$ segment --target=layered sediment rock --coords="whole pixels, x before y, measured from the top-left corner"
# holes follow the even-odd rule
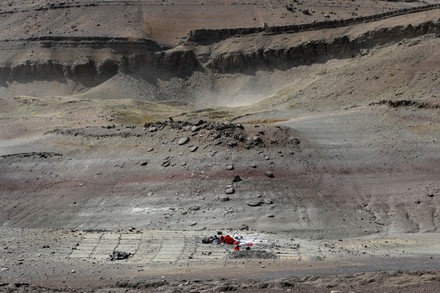
[[[262,32],[270,34],[291,33],[336,28],[343,27],[381,20],[388,18],[407,14],[420,12],[440,8],[440,3],[436,3],[420,7],[416,7],[390,11],[378,14],[351,18],[331,20],[295,25],[270,27],[266,26],[262,27],[240,28],[228,29],[204,29],[194,30],[188,33],[187,37],[187,41],[207,45],[222,41],[230,37],[247,35]]]
[[[374,31],[370,31],[355,38],[351,39],[347,36],[338,37],[331,40],[314,40],[290,47],[283,47],[275,49],[266,49],[262,48],[257,50],[228,52],[220,54],[212,58],[205,66],[216,72],[228,73],[251,72],[258,70],[270,70],[274,69],[285,70],[297,66],[325,62],[331,59],[339,59],[350,58],[360,53],[364,50],[384,45],[397,43],[405,39],[409,39],[429,34],[440,34],[440,21],[434,22],[429,21],[416,26],[410,25],[379,29]]]
[[[38,80],[57,80],[63,82],[67,80],[72,80],[81,84],[86,87],[93,87],[105,81],[118,73],[124,73],[151,80],[159,78],[166,79],[173,77],[185,78],[191,75],[196,71],[204,71],[218,73],[252,73],[258,70],[285,70],[297,66],[325,62],[331,59],[339,59],[350,58],[367,49],[399,42],[403,40],[430,34],[440,34],[440,20],[423,22],[417,25],[410,24],[371,30],[355,36],[343,35],[337,37],[325,39],[313,39],[300,43],[285,42],[273,47],[261,45],[249,49],[245,46],[241,46],[237,49],[216,50],[217,46],[202,46],[188,42],[175,48],[166,48],[150,40],[133,40],[122,38],[76,38],[48,37],[17,41],[5,40],[0,42],[0,46],[10,51],[16,46],[25,51],[28,46],[34,46],[38,50],[44,51],[47,56],[55,56],[49,59],[36,59],[10,62],[8,58],[0,66],[0,86],[5,86],[14,81],[23,83]],[[75,50],[83,50],[81,57],[76,59],[68,58]],[[213,40],[219,31],[214,31]],[[279,31],[285,32],[281,27]]]
[[[78,82],[87,87],[96,86],[120,72],[137,75],[148,78],[153,77],[167,78],[176,76],[183,77],[191,74],[200,67],[193,51],[186,48],[165,48],[150,40],[138,40],[134,41],[126,39],[86,38],[60,38],[56,37],[50,38],[42,38],[26,40],[30,44],[39,47],[43,51],[50,51],[50,55],[64,56],[76,48],[86,49],[89,55],[71,60],[64,58],[44,60],[27,60],[20,62],[11,62],[7,61],[0,65],[0,86],[5,86],[9,83],[15,81],[22,83],[38,80],[55,80],[64,81],[68,79]],[[6,42],[8,47],[13,47],[15,43],[24,41],[3,41],[3,47]],[[59,50],[59,53],[53,53],[52,50]],[[109,56],[102,60],[101,55]]]

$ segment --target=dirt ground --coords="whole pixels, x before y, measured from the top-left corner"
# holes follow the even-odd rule
[[[375,14],[403,8],[422,6],[437,1],[416,1],[412,2],[390,1],[378,1],[366,0],[359,2],[344,0],[337,1],[319,0],[295,1],[284,0],[280,1],[226,1],[210,0],[204,1],[186,0],[182,1],[160,0],[125,1],[107,0],[100,1],[82,0],[57,1],[42,1],[4,1],[0,6],[2,14],[1,33],[1,39],[9,39],[24,38],[45,35],[80,36],[110,36],[140,38],[150,38],[164,44],[174,45],[190,31],[195,29],[261,27],[265,24],[275,26],[306,23],[331,19],[341,19]],[[45,10],[54,6],[56,9]],[[307,14],[302,12],[308,10]]]
[[[26,75],[26,79],[0,82],[0,292],[439,292],[440,236],[439,103],[440,92],[438,34],[431,33],[368,49],[357,55],[289,68],[226,73],[197,70],[187,76],[146,80],[121,71],[94,87],[60,77],[46,80]],[[54,1],[0,2],[0,64],[19,64],[10,70],[20,73],[27,61],[50,60],[74,61],[85,57],[103,61],[116,53],[110,48],[91,48],[85,43],[61,43],[50,48],[28,38],[45,35],[68,36],[151,38],[164,46],[175,46],[191,30],[202,28],[228,28],[285,25],[376,14],[397,9],[421,6],[429,2],[373,1],[310,1]],[[254,34],[224,39],[212,45],[196,45],[191,49],[206,64],[219,54],[244,53],[264,47],[268,51],[341,36],[358,37],[383,29],[439,21],[438,9],[353,26],[291,34]],[[252,244],[248,253],[242,245],[238,256],[231,245],[202,243],[202,239],[222,232]],[[116,251],[128,253],[128,258],[112,261],[109,256]]]

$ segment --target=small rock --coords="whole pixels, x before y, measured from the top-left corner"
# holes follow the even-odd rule
[[[196,132],[200,130],[202,128],[199,126],[192,126],[191,129],[192,132]]]
[[[261,200],[257,199],[258,200],[254,200],[246,201],[246,203],[247,205],[252,207],[256,207],[260,206],[263,202]]]
[[[241,177],[239,175],[235,175],[234,180],[233,178],[232,182],[238,182],[242,181]]]
[[[199,120],[196,124],[195,122],[195,126],[199,126],[205,123],[205,121],[203,120]]]
[[[256,164],[251,164],[252,169],[253,168],[256,168],[257,167]]]
[[[229,201],[231,199],[227,196],[222,196],[221,198],[220,196],[220,201],[223,202]]]
[[[237,142],[233,141],[229,142],[227,144],[228,147],[232,148],[237,146],[239,144]]]
[[[192,146],[190,149],[191,152],[195,152],[198,148],[198,146]]]
[[[266,217],[270,218],[274,218],[274,215],[272,214],[270,214]]]
[[[274,175],[272,171],[268,171],[265,173],[267,177],[272,178],[274,177]]]
[[[265,265],[261,265],[261,268],[265,268]]]
[[[164,161],[161,165],[161,166],[166,167],[170,166],[170,161]]]
[[[183,145],[190,141],[189,137],[184,137],[180,139],[179,138],[178,145]]]
[[[225,169],[230,170],[234,170],[234,166],[233,165],[229,165],[225,167],[227,168]]]
[[[197,225],[197,222],[194,222],[190,224],[190,226],[194,226]]]
[[[302,13],[306,15],[310,15],[308,16],[312,15],[309,9],[306,9],[302,10]]]
[[[149,132],[156,132],[157,130],[157,128],[155,127],[150,127],[149,130]]]
[[[69,271],[72,273],[76,273],[76,271],[74,270]]]
[[[149,163],[146,161],[145,161],[141,163],[141,166],[145,166]]]
[[[266,204],[272,204],[273,203],[272,199],[267,198],[263,200],[263,203]]]
[[[235,189],[232,187],[230,187],[226,189],[225,193],[228,194],[234,194],[235,193]]]
[[[296,138],[292,137],[290,139],[289,137],[289,141],[293,144],[298,145],[300,144],[300,140]]]

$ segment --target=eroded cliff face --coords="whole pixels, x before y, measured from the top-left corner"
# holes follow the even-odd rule
[[[149,52],[131,55],[122,57],[119,63],[119,72],[136,75],[147,78],[157,78],[166,79],[172,77],[183,77],[191,75],[195,70],[202,69],[193,51],[184,49],[180,50],[172,50],[160,52]]]
[[[46,40],[33,40],[29,41],[35,50],[51,51],[48,55],[52,59],[33,59],[16,62],[10,58],[0,66],[0,86],[4,87],[13,82],[25,83],[34,81],[55,80],[62,82],[69,80],[75,81],[86,87],[93,87],[107,80],[118,73],[127,73],[148,79],[155,78],[186,77],[201,68],[193,51],[186,48],[175,48],[171,49],[161,48],[157,44],[145,46],[142,39],[141,44],[128,40],[124,43],[120,39],[116,44],[113,39],[92,41],[77,40],[77,46],[82,49],[87,48],[87,55],[75,54],[75,40],[68,41]],[[69,54],[79,57],[68,58]]]
[[[345,27],[382,20],[392,17],[427,11],[438,8],[440,8],[440,3],[421,6],[397,10],[365,16],[344,19],[330,20],[297,25],[271,27],[267,26],[263,27],[239,28],[229,29],[204,29],[194,30],[188,33],[187,40],[193,42],[200,44],[212,44],[232,37],[253,34],[263,32],[270,34],[292,33]]]
[[[206,63],[206,67],[216,72],[227,73],[249,73],[259,70],[286,70],[293,67],[303,65],[309,65],[315,63],[322,63],[332,59],[340,59],[351,58],[365,50],[371,49],[376,47],[398,43],[403,40],[418,37],[429,34],[440,34],[440,21],[432,22],[430,21],[417,26],[407,25],[370,31],[352,39],[347,36],[338,37],[331,40],[315,40],[292,46],[266,49],[262,48],[255,50],[226,52],[216,55]]]
[[[153,82],[158,79],[167,80],[171,78],[187,78],[196,71],[209,74],[224,73],[235,73],[252,74],[259,70],[287,70],[293,67],[325,62],[331,59],[341,59],[350,58],[366,50],[381,46],[398,43],[403,40],[430,34],[440,34],[440,19],[435,21],[426,21],[416,24],[398,25],[364,31],[353,36],[347,33],[329,38],[311,38],[307,41],[297,42],[289,41],[295,34],[283,33],[283,41],[273,46],[269,45],[274,34],[258,33],[254,35],[267,41],[248,46],[240,37],[232,40],[240,46],[230,46],[224,41],[214,45],[202,45],[187,41],[175,48],[167,48],[149,40],[137,40],[106,38],[85,38],[77,39],[56,37],[14,41],[2,41],[0,45],[12,52],[15,45],[18,51],[23,50],[23,55],[32,48],[32,52],[42,52],[35,57],[32,53],[29,58],[21,57],[18,62],[13,55],[3,54],[3,60],[0,64],[0,86],[7,87],[11,82],[26,83],[34,81],[54,80],[62,82],[73,81],[86,88],[90,88],[100,84],[119,73],[129,74]],[[218,33],[214,31],[212,38],[215,39]]]
[[[0,86],[6,86],[11,82],[25,83],[33,81],[56,80],[64,83],[68,78],[87,87],[92,87],[106,80],[118,72],[118,64],[113,60],[107,60],[102,63],[97,63],[93,60],[88,60],[71,64],[61,64],[56,61],[50,60],[42,60],[40,61],[27,61],[21,64],[9,65],[5,65],[0,68]]]

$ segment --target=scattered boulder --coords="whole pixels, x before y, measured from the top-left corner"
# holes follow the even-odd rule
[[[272,171],[268,171],[265,173],[267,177],[272,178],[274,177],[274,175]]]
[[[149,130],[149,132],[156,132],[157,131],[157,127],[150,127]]]
[[[232,165],[227,165],[226,168],[228,170],[234,170],[234,166]]]
[[[300,144],[300,140],[299,139],[294,137],[290,137],[289,140],[292,144],[297,145],[299,145]]]
[[[121,260],[129,258],[132,254],[130,253],[125,252],[121,251],[113,251],[112,255],[111,253],[110,256],[110,261]]]
[[[305,9],[301,11],[303,12],[302,13],[305,15],[310,15],[308,16],[312,15],[312,14],[309,9]]]
[[[170,162],[171,161],[168,160],[164,161],[161,165],[162,167],[166,167],[170,166]]]
[[[205,123],[205,121],[203,120],[199,120],[198,122],[193,125],[198,126],[199,126]]]
[[[145,161],[141,163],[141,166],[145,166],[149,163],[146,161]]]
[[[266,198],[263,200],[264,205],[265,204],[273,204],[273,203],[272,199]]]
[[[235,147],[239,144],[235,141],[231,141],[227,143],[227,146],[231,148]]]
[[[263,201],[259,199],[255,199],[257,200],[252,200],[246,201],[246,204],[251,207],[257,207],[262,205],[263,203]]]
[[[232,187],[230,187],[225,190],[225,194],[234,194],[235,193],[235,189]]]
[[[234,179],[231,181],[235,183],[238,182],[242,181],[242,179],[239,175],[235,175]]]
[[[190,141],[189,137],[184,137],[180,139],[179,138],[178,145],[183,145]]]
[[[199,126],[192,126],[191,129],[192,132],[196,132],[200,130],[202,128]]]
[[[231,199],[227,196],[221,196],[220,199],[221,202],[225,202],[230,200]]]
[[[198,148],[198,146],[192,146],[190,149],[191,152],[195,152]]]

